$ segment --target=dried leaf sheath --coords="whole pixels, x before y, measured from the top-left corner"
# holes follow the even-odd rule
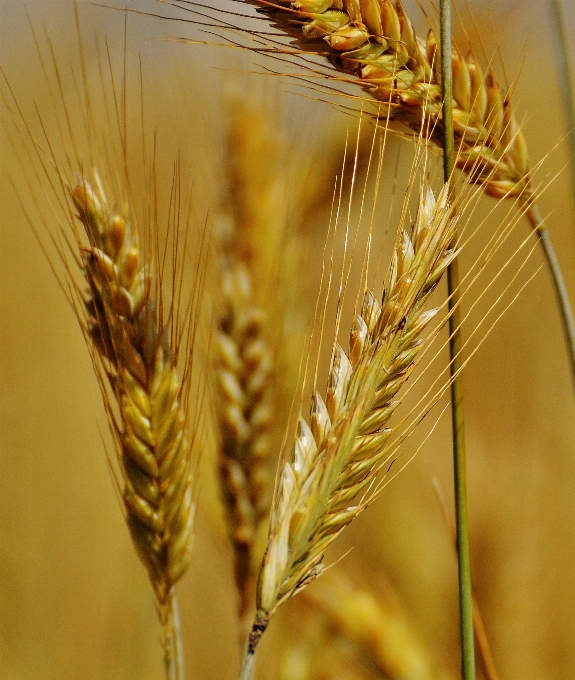
[[[167,618],[174,586],[189,564],[194,512],[190,441],[188,437],[186,411],[183,402],[183,390],[169,343],[168,329],[162,326],[161,317],[151,296],[151,279],[147,266],[143,264],[136,233],[128,215],[110,207],[98,182],[95,188],[84,182],[73,190],[73,200],[90,245],[82,250],[82,262],[89,289],[86,301],[87,319],[86,334],[99,354],[119,409],[119,415],[114,422],[123,485],[123,497],[126,519],[136,550],[147,569],[157,597],[161,619]]]
[[[270,617],[280,604],[304,587],[320,573],[325,549],[374,497],[369,488],[388,452],[386,444],[390,431],[386,426],[397,404],[395,396],[409,375],[422,345],[418,337],[437,311],[425,311],[427,302],[454,254],[449,245],[454,235],[455,227],[445,188],[436,201],[431,191],[422,196],[412,236],[401,229],[386,280],[382,305],[368,292],[352,329],[348,354],[336,344],[325,398],[314,392],[309,425],[301,418],[292,454],[283,462],[283,473],[278,477],[268,545],[258,585],[258,614],[250,645],[252,651]]]
[[[426,116],[433,124],[426,128],[440,145],[441,108],[442,104],[439,47],[436,35],[430,30],[425,41],[419,38],[400,0],[393,4],[391,0],[297,0],[293,2],[261,2],[250,0],[253,4],[260,6],[274,24],[295,38],[303,50],[325,54],[334,67],[362,86],[382,104],[384,119],[388,108],[390,116],[410,126],[419,132]],[[512,114],[509,98],[502,93],[491,70],[484,74],[475,55],[471,51],[465,57],[455,50],[452,56],[454,93],[453,118],[457,146],[462,147],[457,156],[457,165],[470,173],[473,181],[483,184],[486,192],[494,197],[530,195],[527,148],[522,134]]]

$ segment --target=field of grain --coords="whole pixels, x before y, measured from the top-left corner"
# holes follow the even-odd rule
[[[0,6],[1,132],[0,359],[0,663],[5,680],[142,680],[162,677],[162,652],[153,591],[125,524],[106,454],[114,456],[105,412],[86,343],[55,276],[67,280],[48,237],[58,229],[59,211],[32,146],[17,133],[20,115],[42,148],[50,147],[72,178],[75,155],[109,173],[121,155],[121,129],[128,129],[126,161],[136,213],[145,220],[146,165],[155,146],[159,223],[168,214],[175,166],[180,170],[183,211],[193,236],[184,271],[185,290],[193,289],[198,275],[198,253],[208,232],[210,263],[205,272],[193,393],[204,402],[195,532],[189,569],[177,585],[187,679],[238,678],[241,660],[232,546],[218,479],[217,418],[201,382],[212,368],[209,326],[219,315],[217,229],[242,172],[265,175],[255,197],[267,229],[278,232],[255,296],[274,321],[269,345],[287,349],[275,369],[281,394],[269,457],[277,457],[284,433],[293,442],[292,396],[299,410],[298,370],[318,295],[323,304],[322,271],[336,176],[344,165],[343,215],[358,146],[355,192],[348,223],[357,229],[357,256],[350,274],[341,337],[347,342],[368,231],[378,155],[369,160],[374,131],[364,116],[357,145],[358,117],[345,110],[348,102],[318,91],[321,83],[271,75],[268,70],[289,69],[268,56],[233,48],[219,30],[140,14],[153,13],[210,23],[199,4],[191,14],[153,0],[131,0],[127,3],[76,1],[82,46],[80,50],[74,4],[66,0],[4,0]],[[575,401],[551,282],[537,248],[513,279],[535,241],[529,243],[490,288],[497,272],[528,237],[529,225],[522,220],[463,300],[467,357],[477,348],[463,374],[466,412],[471,553],[474,588],[500,680],[566,680],[575,676],[575,578]],[[255,677],[289,680],[329,678],[456,678],[459,671],[456,558],[450,534],[433,486],[437,479],[453,515],[450,423],[446,395],[403,446],[385,491],[328,550],[327,562],[339,564],[280,609],[262,643]],[[493,65],[501,83],[512,82],[515,113],[525,135],[538,180],[549,185],[540,200],[571,297],[575,300],[575,216],[560,88],[547,0],[472,0],[473,27],[464,4],[458,2],[473,47],[481,34],[487,55],[499,46]],[[380,280],[387,267],[414,153],[413,140],[388,135],[374,220],[372,274],[381,255]],[[484,245],[512,207],[482,195],[469,227],[486,221],[459,259],[463,273],[474,265]],[[318,385],[326,385],[335,309],[333,294],[327,307],[326,338],[318,369]],[[227,134],[233,121],[250,126],[256,149],[232,147]],[[407,399],[412,405],[449,359],[445,348]],[[86,130],[83,72],[93,94],[94,139],[106,149],[91,145]],[[406,10],[422,34],[427,24],[416,2],[405,2]],[[220,2],[222,10],[255,16],[253,5]],[[340,275],[344,230],[334,240],[334,270]],[[440,175],[440,155],[432,150],[429,161],[435,189]],[[563,1],[568,35],[575,24],[575,7]],[[465,31],[456,18],[453,33],[461,45],[468,45]],[[508,284],[509,288],[488,318],[478,325]],[[444,282],[433,297],[438,305],[445,297]],[[31,222],[48,251],[48,260],[37,242]],[[172,38],[190,38],[210,44],[185,44]],[[226,20],[239,25],[246,20],[231,13]],[[125,83],[125,102],[113,100]],[[361,196],[365,186],[365,210],[360,223]],[[309,389],[301,413],[309,414]]]

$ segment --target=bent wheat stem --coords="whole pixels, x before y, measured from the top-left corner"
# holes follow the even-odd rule
[[[333,348],[332,362],[325,398],[314,390],[309,424],[300,418],[293,449],[282,460],[276,483],[267,549],[259,576],[257,592],[257,612],[246,654],[243,677],[248,678],[257,646],[271,618],[279,606],[304,588],[321,573],[325,550],[337,536],[377,495],[373,484],[390,451],[387,440],[392,431],[386,425],[399,403],[396,395],[411,373],[425,341],[417,339],[438,311],[425,309],[431,295],[455,254],[450,248],[456,230],[448,195],[448,186],[444,187],[436,201],[430,189],[422,193],[411,237],[400,225],[392,260],[386,276],[382,305],[370,292],[366,293],[361,309],[351,329],[349,349],[347,353],[336,343]]]
[[[562,320],[562,325],[567,349],[567,353],[573,385],[575,386],[575,321],[572,316],[567,289],[562,275],[560,266],[548,231],[539,209],[535,203],[524,203],[525,214],[537,236],[543,250],[555,292]]]

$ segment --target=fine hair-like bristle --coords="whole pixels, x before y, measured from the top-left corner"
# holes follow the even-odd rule
[[[194,468],[186,402],[188,391],[184,385],[190,374],[185,369],[183,382],[178,372],[168,326],[163,324],[162,314],[155,299],[150,268],[139,247],[137,233],[128,209],[121,211],[109,203],[96,174],[93,185],[84,179],[71,192],[73,202],[88,239],[88,247],[80,244],[80,259],[88,286],[85,302],[85,319],[84,332],[95,360],[117,450],[125,518],[136,550],[147,570],[157,599],[158,614],[163,627],[166,666],[170,666],[178,653],[173,628],[175,585],[189,566],[195,512],[194,489]],[[111,403],[110,391],[116,404]]]
[[[260,3],[275,24],[296,38],[303,51],[316,51],[327,56],[333,67],[347,76],[346,80],[358,83],[381,104],[379,114],[384,120],[388,117],[402,122],[440,144],[442,101],[439,44],[435,33],[431,28],[425,40],[419,37],[400,0],[329,0],[297,0],[293,2]],[[452,54],[453,82],[453,122],[458,148],[457,165],[471,175],[473,181],[481,183],[488,194],[498,198],[522,196],[526,201],[531,194],[527,148],[523,135],[513,116],[510,98],[501,91],[491,67],[484,73],[475,54],[471,51],[465,56],[455,49]],[[249,0],[258,6],[258,0]]]
[[[270,618],[280,605],[307,585],[321,573],[325,550],[336,537],[369,503],[375,495],[373,483],[389,451],[388,441],[391,430],[386,426],[398,403],[395,397],[410,374],[425,343],[418,338],[437,311],[425,309],[430,297],[455,253],[450,246],[455,233],[455,221],[448,198],[448,190],[445,186],[436,200],[430,189],[423,191],[411,236],[401,227],[386,278],[382,304],[368,291],[351,330],[349,352],[335,343],[327,389],[323,398],[316,389],[313,395],[309,424],[300,417],[293,450],[283,461],[276,485],[268,545],[258,583],[256,620],[249,645],[252,654]]]

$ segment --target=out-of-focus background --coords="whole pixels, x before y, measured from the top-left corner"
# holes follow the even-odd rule
[[[179,151],[191,179],[198,229],[220,205],[226,175],[223,143],[231,97],[248,91],[268,102],[273,131],[287,150],[283,164],[292,177],[330,166],[337,173],[347,133],[353,148],[358,122],[288,80],[260,74],[267,61],[231,47],[183,44],[164,39],[183,36],[222,44],[222,38],[189,25],[136,14],[129,14],[80,0],[76,4],[84,49],[80,53],[73,3],[59,0],[3,0],[0,7],[0,64],[3,72],[0,279],[0,664],[5,680],[149,679],[162,677],[159,637],[151,589],[124,526],[105,456],[105,413],[81,332],[25,216],[27,212],[46,243],[46,227],[57,226],[52,196],[39,191],[46,179],[33,170],[39,163],[16,133],[14,96],[35,137],[45,146],[44,130],[62,164],[72,150],[59,92],[65,93],[72,129],[86,129],[81,114],[82,70],[98,85],[97,39],[108,99],[112,97],[111,78],[121,83],[125,45],[128,86],[128,124],[140,130],[140,81],[143,85],[147,144],[157,129],[159,178],[169,179],[169,166]],[[566,680],[575,676],[575,405],[551,284],[543,268],[484,340],[464,374],[467,427],[473,580],[501,680]],[[380,499],[352,525],[330,553],[330,560],[353,549],[338,566],[377,599],[392,601],[436,666],[455,678],[458,667],[456,564],[448,530],[432,488],[435,477],[451,502],[449,418],[445,414],[410,464],[389,485]],[[572,297],[575,302],[575,212],[571,196],[559,88],[546,0],[473,1],[471,5],[476,24],[468,35],[473,44],[481,33],[489,55],[498,43],[517,106],[533,164],[545,158],[538,177],[544,184],[556,176],[540,200]],[[203,461],[199,513],[192,565],[179,588],[188,674],[190,679],[237,678],[239,663],[232,570],[214,479],[213,456],[208,450]],[[261,677],[281,677],[277,665],[313,623],[295,599],[271,627],[260,656]],[[392,191],[396,179],[393,215],[397,215],[414,149],[409,141],[389,138],[377,211],[379,223],[393,234]],[[316,295],[330,206],[328,190],[305,234],[309,257],[301,263],[306,285]],[[471,266],[487,233],[508,211],[502,205],[462,255],[462,268]],[[117,122],[95,104],[99,139],[118,139]],[[469,334],[514,271],[491,290],[467,320]],[[152,0],[130,1],[131,10],[191,18]],[[407,443],[401,459],[408,460],[430,432],[439,411]],[[528,227],[520,222],[505,247],[502,263],[528,235]],[[542,261],[536,249],[511,294]],[[359,174],[362,183],[371,132],[366,122]],[[415,2],[404,3],[422,32],[426,24]],[[139,138],[133,133],[130,164],[137,176]],[[466,297],[467,308],[490,280],[486,275]],[[563,2],[568,26],[575,27],[575,5]],[[254,7],[230,3],[225,9],[255,15]],[[487,214],[494,202],[482,197],[477,216]],[[491,324],[487,321],[470,342],[475,348]],[[497,55],[495,69],[505,78]]]

